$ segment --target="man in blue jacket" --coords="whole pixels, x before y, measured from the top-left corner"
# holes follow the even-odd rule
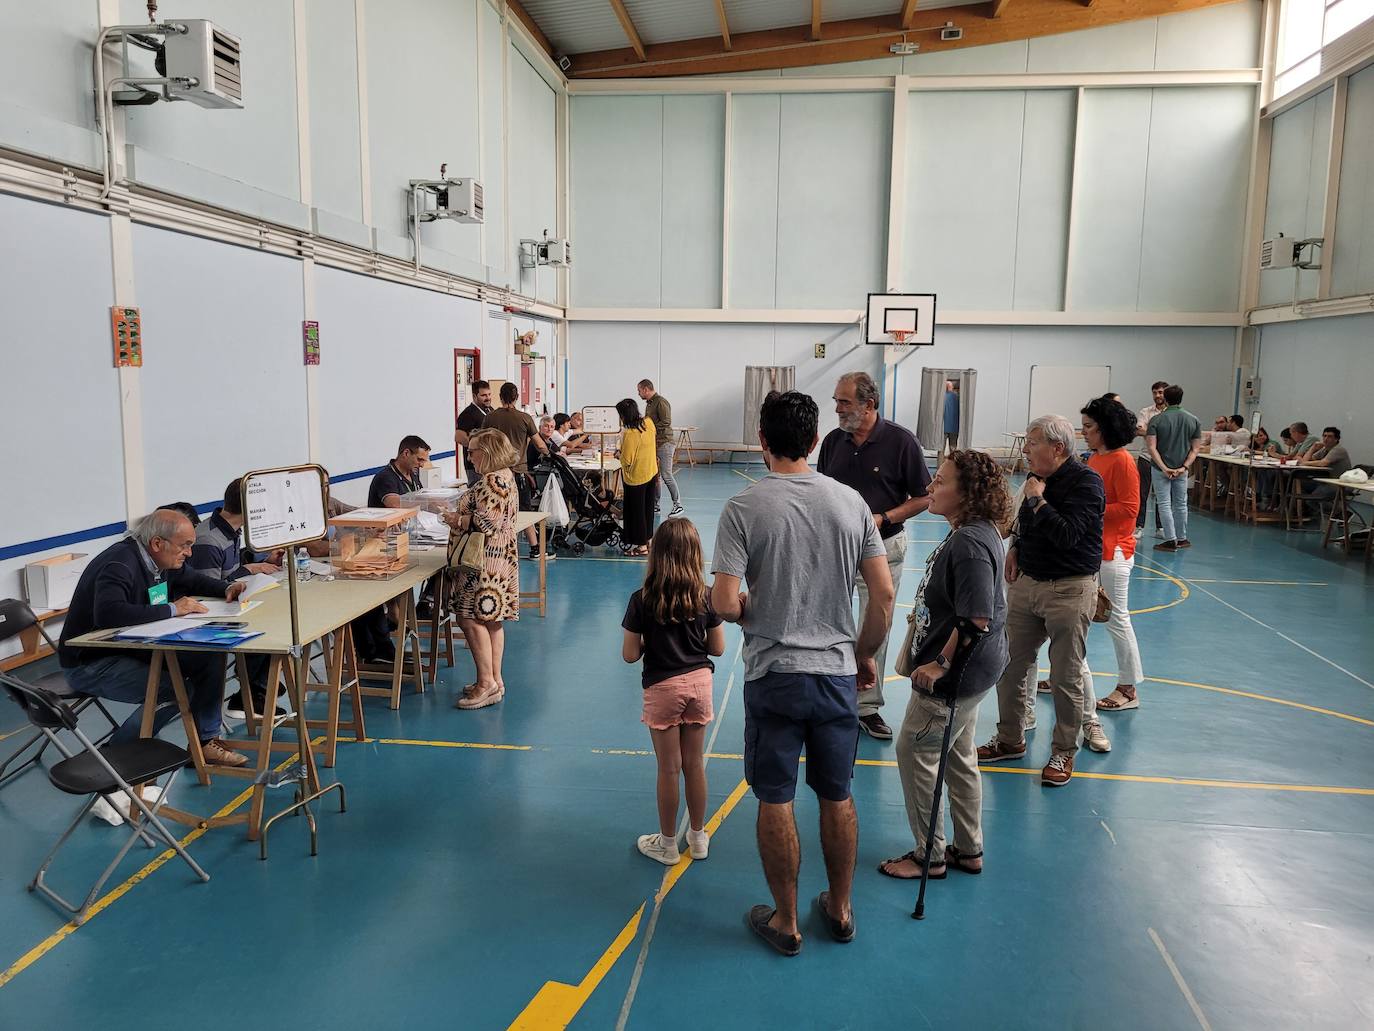
[[[231,583],[184,568],[195,542],[195,529],[183,514],[160,508],[134,525],[131,534],[103,551],[84,569],[73,596],[59,641],[59,660],[72,686],[83,693],[138,706],[112,737],[113,743],[135,739],[140,732],[150,661],[148,652],[69,646],[69,640],[92,631],[121,628],[207,610],[191,594],[235,600],[243,591],[243,583]],[[244,766],[249,758],[228,748],[219,738],[226,666],[225,655],[208,652],[179,652],[178,657],[206,763],[214,765]],[[178,715],[169,673],[164,669],[158,695],[158,708],[153,725],[155,734]]]

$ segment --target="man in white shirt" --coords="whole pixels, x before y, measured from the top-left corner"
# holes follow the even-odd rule
[[[1141,503],[1138,510],[1136,537],[1141,536],[1146,520],[1147,501],[1153,493],[1151,474],[1152,464],[1148,452],[1144,447],[1144,439],[1150,420],[1168,408],[1162,393],[1169,383],[1161,380],[1152,384],[1152,403],[1138,410],[1136,433],[1142,444],[1142,450],[1138,452],[1136,458],[1140,487]],[[1156,511],[1156,529],[1160,526],[1158,514]]]

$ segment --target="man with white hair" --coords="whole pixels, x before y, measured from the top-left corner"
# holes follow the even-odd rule
[[[243,581],[232,583],[194,571],[185,565],[197,540],[189,518],[171,509],[159,509],[134,524],[131,533],[94,558],[79,578],[62,630],[59,645],[59,661],[71,685],[81,693],[138,706],[111,738],[113,744],[139,737],[150,666],[149,652],[69,646],[71,639],[93,631],[127,627],[207,610],[192,594],[235,600],[245,590]],[[223,653],[186,651],[176,655],[186,685],[204,759],[208,764],[237,767],[248,764],[248,757],[227,747],[220,737],[226,663]],[[169,673],[164,665],[153,727],[154,734],[178,715]]]
[[[1050,684],[1056,715],[1051,758],[1042,771],[1042,784],[1060,787],[1071,780],[1083,717],[1083,686],[1081,680],[1087,634],[1096,605],[1106,499],[1103,483],[1098,473],[1074,458],[1075,434],[1073,425],[1061,415],[1045,415],[1029,423],[1024,447],[1030,469],[1006,560],[1009,665],[997,685],[999,716],[997,734],[977,752],[982,763],[1019,759],[1025,755],[1023,682],[1033,669],[1041,645],[1049,638]]]
[[[859,492],[868,506],[884,546],[894,591],[899,587],[906,554],[905,520],[921,514],[929,505],[928,488],[931,478],[920,440],[905,427],[882,418],[878,412],[879,390],[869,373],[853,372],[840,376],[833,397],[840,426],[826,435],[820,449],[816,470]],[[877,740],[891,740],[894,733],[881,716],[887,647],[885,638],[876,656],[877,683],[858,692],[858,716],[862,731]],[[870,601],[865,581],[856,576],[862,622]]]

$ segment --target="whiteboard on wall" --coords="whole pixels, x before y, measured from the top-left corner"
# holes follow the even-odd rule
[[[1064,366],[1032,365],[1031,370],[1028,421],[1049,414],[1063,415],[1077,427],[1080,413],[1086,402],[1109,391],[1111,367],[1106,365],[1090,366]]]

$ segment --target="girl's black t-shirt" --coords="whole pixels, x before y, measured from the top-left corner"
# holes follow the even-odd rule
[[[712,611],[708,600],[705,612],[684,623],[661,624],[657,622],[643,602],[642,590],[636,590],[631,596],[622,623],[623,629],[642,636],[644,642],[642,684],[644,689],[669,678],[700,669],[715,670],[707,651],[707,631],[721,624],[723,620]]]

